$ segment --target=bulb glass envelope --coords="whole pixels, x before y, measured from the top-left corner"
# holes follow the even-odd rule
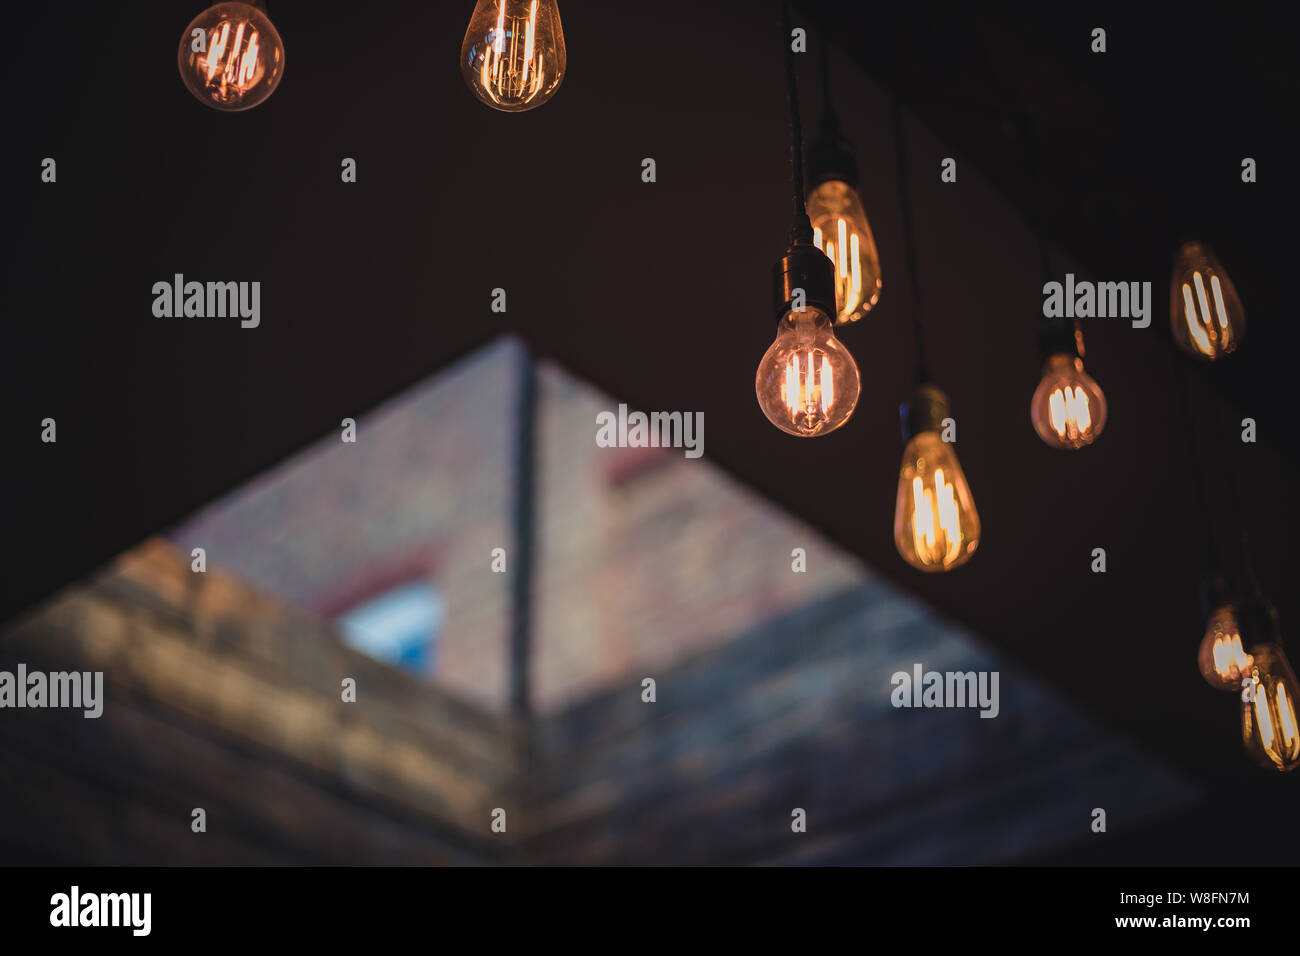
[[[217,110],[232,112],[247,110],[265,101],[276,89],[283,75],[285,58],[284,46],[277,30],[264,12],[251,4],[242,2],[223,2],[210,7],[193,20],[182,35],[178,52],[179,71],[186,88],[201,102]]]

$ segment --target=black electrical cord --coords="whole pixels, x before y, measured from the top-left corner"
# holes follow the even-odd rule
[[[840,139],[840,130],[831,89],[829,62],[830,58],[828,44],[823,30],[819,45],[820,61],[821,85],[823,108],[820,133],[824,139],[833,141]]]
[[[813,231],[806,209],[806,196],[802,132],[798,96],[795,58],[791,41],[792,25],[788,0],[779,0],[785,53],[788,104],[790,129],[793,202],[792,245],[811,244],[813,240]]]
[[[910,280],[912,321],[914,344],[914,380],[916,385],[927,384],[930,378],[925,352],[924,332],[922,322],[921,286],[918,270],[914,227],[909,188],[909,165],[901,103],[895,94],[892,101],[893,134],[895,141],[898,190],[900,197],[903,230],[904,250]]]
[[[1050,319],[1044,316],[1038,320],[1040,329],[1040,347],[1052,346],[1048,351],[1070,350],[1081,359],[1085,357],[1085,348],[1080,321],[1077,316],[1072,319],[1068,327],[1062,324],[1064,320]],[[1045,240],[1038,238],[1040,261],[1044,284],[1055,281],[1052,273],[1050,252]]]

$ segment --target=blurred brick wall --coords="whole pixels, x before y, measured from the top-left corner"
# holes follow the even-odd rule
[[[344,646],[328,629],[218,571],[192,573],[188,557],[155,539],[126,554],[104,573],[68,589],[0,635],[0,669],[104,671],[103,716],[86,720],[80,710],[5,710],[0,736],[0,862],[136,865],[219,864],[435,864],[500,862],[510,854],[513,836],[490,832],[492,808],[516,806],[519,735],[516,726]],[[191,809],[207,811],[207,833],[191,833]],[[356,680],[356,702],[341,700],[343,678]]]
[[[136,864],[433,864],[460,863],[623,864],[971,864],[1009,862],[1090,838],[1091,808],[1105,807],[1117,831],[1201,797],[1194,788],[1124,739],[1090,721],[1019,672],[1000,666],[976,640],[879,580],[856,584],[743,627],[708,635],[698,630],[603,672],[579,662],[579,678],[602,687],[524,727],[345,647],[326,626],[220,571],[192,572],[188,556],[155,539],[38,609],[0,637],[0,669],[104,670],[104,717],[86,721],[78,711],[10,711],[0,727],[0,862]],[[889,704],[891,674],[918,663],[928,670],[1000,670],[1000,715],[987,721],[974,709],[897,710]],[[683,621],[680,608],[657,609],[640,603],[648,620]],[[797,806],[808,812],[808,833],[792,833],[789,813]],[[208,833],[188,830],[192,807],[208,811]],[[489,831],[495,807],[508,810],[508,834]],[[343,677],[357,680],[357,703],[339,700]],[[641,677],[655,677],[657,701],[642,701]],[[676,480],[668,468],[638,478]]]
[[[374,578],[423,563],[447,610],[432,670],[438,686],[501,713],[506,710],[510,576],[490,572],[491,549],[505,546],[513,570],[514,401],[522,346],[507,339],[470,356],[359,419],[357,445],[343,444],[333,433],[298,456],[202,511],[170,535],[182,550],[205,546],[211,566],[229,569],[253,587],[328,618]],[[685,459],[681,451],[601,448],[595,444],[597,412],[617,409],[618,402],[544,362],[538,375],[537,474],[533,700],[545,712],[634,671],[676,659],[715,644],[755,623],[865,579],[866,571],[703,459]],[[791,572],[791,550],[807,549],[809,573]]]
[[[612,681],[673,661],[724,641],[766,619],[867,578],[861,565],[826,544],[799,522],[777,510],[703,458],[685,459],[682,449],[646,450],[598,447],[596,416],[600,411],[617,411],[619,400],[605,396],[553,366],[544,366],[539,375],[538,557],[535,584],[534,701],[540,711],[550,711]],[[798,546],[808,551],[808,573],[793,573],[791,551]],[[709,422],[704,431],[706,457]]]
[[[519,352],[515,343],[500,343],[472,355],[358,419],[356,444],[344,444],[336,432],[194,516],[169,536],[184,551],[204,546],[211,566],[230,570],[251,587],[326,618],[378,572],[423,570],[445,601],[445,618],[432,664],[440,687],[501,713],[506,709],[509,619],[509,576],[489,572],[491,549],[512,546],[510,511],[513,493],[511,412]]]
[[[1088,840],[1123,839],[1123,832],[1205,796],[1181,776],[1060,700],[1027,675],[1000,663],[967,634],[879,582],[858,586],[768,620],[679,665],[646,669],[656,681],[656,702],[643,702],[639,673],[542,721],[535,727],[522,852],[528,863],[571,865],[731,865],[735,864],[970,865],[1006,863]],[[973,708],[894,709],[890,701],[892,674],[920,662],[927,671],[999,671],[1000,715],[986,720]],[[1106,808],[1111,834],[1092,833],[1092,808]],[[792,832],[792,809],[807,813],[807,833]]]

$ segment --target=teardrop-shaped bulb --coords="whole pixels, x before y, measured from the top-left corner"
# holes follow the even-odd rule
[[[1084,370],[1082,359],[1066,354],[1053,354],[1044,363],[1044,374],[1031,400],[1031,421],[1040,438],[1051,447],[1062,449],[1076,449],[1092,443],[1104,428],[1107,418],[1107,403],[1101,388]]]
[[[462,45],[461,68],[467,84],[479,100],[495,109],[510,112],[527,111],[545,103],[554,95],[564,76],[567,62],[563,32],[556,0],[478,0]]]
[[[283,43],[275,27],[263,11],[246,2],[221,2],[206,9],[191,22],[181,37],[178,54],[179,71],[185,86],[201,102],[215,109],[231,112],[249,109],[261,103],[276,89],[283,75],[285,56]]]
[[[923,571],[946,571],[964,564],[977,548],[980,536],[980,522],[969,487],[951,444],[945,443],[936,431],[928,430],[917,433],[906,445],[900,471],[894,526],[896,548],[905,561]]]
[[[1243,744],[1252,757],[1263,766],[1286,772],[1300,765],[1300,724],[1297,720],[1296,702],[1297,684],[1295,675],[1280,645],[1272,642],[1251,646],[1250,651],[1252,661],[1242,683],[1242,726]]]
[[[1203,677],[1213,688],[1229,691],[1239,690],[1252,664],[1252,657],[1244,651],[1235,605],[1225,604],[1212,610],[1207,620],[1206,628],[1198,653],[1198,666]]]
[[[831,260],[835,267],[837,324],[844,324],[862,319],[878,302],[882,284],[879,254],[859,194],[844,181],[828,180],[816,186],[808,196],[806,210],[814,230],[814,242]]]
[[[810,437],[829,433],[847,421],[856,406],[860,391],[860,374],[852,355],[835,336],[832,321],[826,313],[811,305],[800,311],[789,310],[778,324],[777,337],[760,361],[756,376],[756,396],[766,417],[778,428],[792,435]]]
[[[1209,247],[1199,242],[1184,243],[1176,256],[1171,277],[1171,320],[1174,339],[1187,353],[1202,359],[1213,360],[1236,350],[1246,330],[1245,312],[1236,290],[1226,271]]]

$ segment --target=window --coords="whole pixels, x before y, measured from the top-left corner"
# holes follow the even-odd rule
[[[395,587],[367,599],[339,616],[336,623],[348,645],[379,660],[423,676],[433,670],[435,642],[443,619],[444,610],[442,598],[426,580],[418,580]]]

